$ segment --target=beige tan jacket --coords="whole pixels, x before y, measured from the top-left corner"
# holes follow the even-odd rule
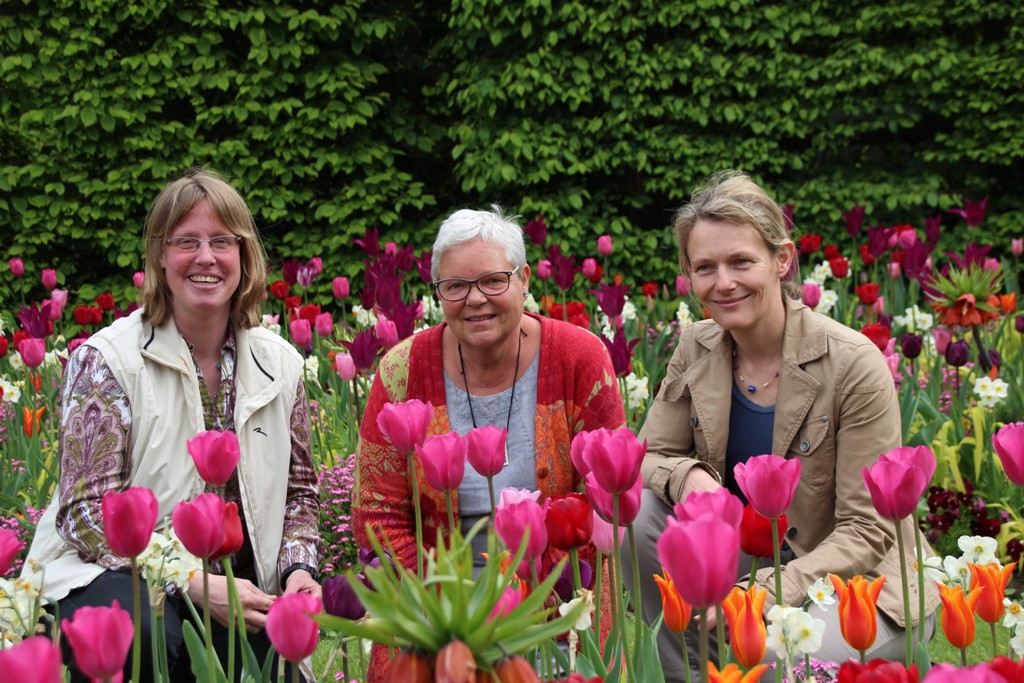
[[[878,456],[902,444],[900,414],[892,377],[880,352],[866,337],[825,316],[812,312],[800,302],[787,300],[786,324],[773,434],[773,453],[802,461],[802,475],[790,510],[787,540],[797,557],[783,568],[782,585],[785,604],[802,605],[809,585],[829,572],[846,579],[856,575],[887,577],[877,605],[900,625],[905,625],[895,525],[875,512],[861,474]],[[672,506],[690,468],[700,465],[722,479],[725,465],[731,403],[733,343],[730,335],[710,319],[687,327],[669,364],[667,374],[640,434],[649,443],[642,469],[645,485]],[[909,517],[902,523],[909,571],[914,574],[914,524]],[[756,582],[769,591],[766,611],[774,602],[774,568],[759,569]],[[926,588],[926,611],[931,615],[939,601],[936,587],[929,584]],[[917,580],[910,576],[913,623],[917,623]]]

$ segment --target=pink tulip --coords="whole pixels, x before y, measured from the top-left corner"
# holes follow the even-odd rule
[[[687,521],[694,520],[704,515],[709,515],[721,519],[734,526],[739,528],[743,514],[743,504],[741,500],[730,492],[727,488],[722,487],[712,491],[695,491],[689,494],[685,500],[677,502],[673,508],[674,515],[681,521]]]
[[[1017,422],[1006,425],[993,435],[992,442],[995,450],[1002,464],[1007,477],[1018,486],[1024,487],[1024,422]]]
[[[456,431],[441,435],[434,435],[426,439],[422,446],[417,446],[416,451],[422,464],[425,478],[428,484],[435,489],[443,491],[450,491],[458,488],[464,477],[467,452],[467,443]]]
[[[398,335],[397,328],[394,322],[383,318],[379,318],[375,330],[376,336],[386,347],[390,347],[394,345],[398,342]]]
[[[298,346],[304,348],[312,345],[312,328],[309,320],[298,318],[290,322],[289,328],[292,342]]]
[[[30,368],[35,368],[40,366],[43,362],[45,358],[45,340],[34,338],[27,338],[18,343],[18,350],[26,366]]]
[[[552,277],[552,265],[550,261],[546,259],[543,259],[538,262],[536,273],[538,278],[543,281]]]
[[[310,656],[317,648],[319,636],[319,625],[311,618],[310,614],[320,614],[323,610],[322,600],[307,593],[290,593],[277,598],[268,613],[266,623],[266,633],[272,644],[281,657],[290,662],[297,663]]]
[[[681,274],[676,277],[675,284],[675,288],[677,295],[681,298],[688,296],[691,290],[691,281],[689,277]]]
[[[738,463],[734,469],[734,476],[741,490],[758,513],[770,519],[777,518],[787,510],[792,503],[800,477],[802,466],[798,459],[789,460],[773,454],[754,456],[743,463]]]
[[[802,285],[802,299],[804,304],[809,308],[814,308],[819,304],[822,293],[821,287],[815,283],[806,283]]]
[[[1011,254],[1016,258],[1020,258],[1024,250],[1024,238],[1013,238],[1011,241]]]
[[[11,258],[9,261],[9,265],[11,273],[14,277],[22,277],[25,272],[25,268],[22,259],[18,258]]]
[[[613,523],[614,501],[617,495],[619,500],[618,523],[622,526],[632,524],[639,513],[643,484],[642,477],[637,477],[634,484],[629,490],[615,494],[608,492],[597,483],[596,470],[590,472],[586,478],[586,493],[593,507],[606,521]]]
[[[415,450],[416,446],[422,445],[426,438],[429,426],[434,414],[433,406],[429,403],[425,403],[417,399],[412,399],[404,402],[384,404],[377,416],[377,425],[382,433],[398,451],[409,453]]]
[[[68,297],[68,290],[55,289],[51,291],[49,320],[55,322],[61,319],[63,311],[66,306]]]
[[[46,290],[51,290],[57,287],[57,275],[55,269],[43,269],[41,275],[41,283]]]
[[[323,263],[321,257],[311,257],[307,263],[307,268],[312,272],[314,276],[320,275],[323,271]]]
[[[879,296],[871,306],[872,311],[877,315],[880,315],[884,313],[884,296]]]
[[[610,493],[620,493],[631,489],[639,476],[640,465],[646,451],[646,441],[640,442],[632,431],[626,428],[613,431],[605,429],[593,430],[583,446],[582,457],[589,469],[595,476],[597,484]]]
[[[735,582],[738,570],[739,546],[739,529],[728,522],[709,515],[705,515],[693,520],[681,521],[669,515],[666,528],[657,542],[658,556],[661,565],[666,568],[681,597],[696,609],[702,610],[719,603],[725,599]]]
[[[399,250],[397,244],[394,242],[389,242],[385,244],[385,254],[391,256],[396,256]]]
[[[933,338],[935,343],[937,353],[940,355],[944,355],[948,346],[952,340],[952,331],[944,327],[935,327],[932,331]]]
[[[523,596],[521,591],[512,587],[507,587],[495,605],[487,619],[488,622],[506,615],[513,611],[522,601]]]
[[[901,461],[880,459],[869,468],[863,468],[862,475],[875,508],[882,517],[893,520],[900,520],[911,515],[916,508],[918,502],[928,483],[928,479],[920,468]]]
[[[885,361],[894,379],[899,379],[900,375],[899,369],[900,361],[900,356],[896,354],[887,354],[885,357]]]
[[[125,558],[134,558],[143,553],[149,544],[156,524],[159,512],[157,500],[151,489],[142,487],[132,487],[120,492],[108,491],[103,497],[101,505],[104,534],[113,553]]]
[[[215,493],[202,493],[191,502],[182,501],[177,504],[172,513],[172,528],[187,550],[197,557],[208,559],[219,550],[224,540],[224,529],[225,501]]]
[[[584,480],[591,469],[585,458],[584,453],[587,445],[593,437],[594,432],[583,431],[577,434],[572,440],[570,446],[570,457],[576,470]]]
[[[118,600],[113,600],[111,607],[81,607],[75,611],[72,620],[64,619],[61,623],[62,634],[67,638],[73,652],[76,665],[85,676],[101,680],[114,677],[122,673],[134,635],[134,630],[131,613],[121,609]]]
[[[240,460],[240,446],[236,433],[229,431],[208,430],[200,433],[195,437],[187,441],[187,449],[195,464],[196,468],[203,480],[214,486],[224,486],[237,466]]]
[[[5,680],[21,683],[63,683],[61,652],[48,637],[42,636],[33,636],[6,650],[0,648],[0,671],[4,672]]]
[[[891,262],[887,264],[888,271],[891,279],[899,279],[902,273],[901,264],[898,262]]]
[[[591,258],[584,259],[581,272],[587,279],[593,278],[596,274],[598,265],[595,259]]]
[[[540,491],[532,491],[510,487],[505,487],[499,494],[499,498],[497,506],[508,506],[525,501],[539,502]]]
[[[469,430],[464,437],[467,447],[467,457],[474,470],[484,477],[494,477],[504,468],[507,431],[490,425]]]
[[[138,271],[133,274],[133,279],[132,277],[134,287],[141,290],[144,284],[145,278],[145,273],[142,271]]]
[[[597,550],[607,555],[609,555],[615,552],[614,528],[612,524],[604,520],[595,510],[592,515],[593,521],[593,528],[591,536],[591,541]],[[626,530],[626,526],[619,526],[619,544],[621,545]]]
[[[0,579],[4,576],[13,564],[14,559],[24,546],[24,542],[19,540],[15,532],[5,528],[0,528]]]
[[[999,260],[994,258],[986,258],[983,263],[983,268],[988,271],[992,273],[998,273],[1001,268],[1001,264]]]
[[[494,526],[496,532],[507,548],[514,553],[518,551],[528,531],[529,535],[523,561],[530,561],[540,556],[547,547],[547,532],[545,523],[546,505],[542,505],[531,499],[526,499],[506,506],[500,503],[496,507]]]
[[[333,333],[334,325],[332,317],[330,313],[322,313],[317,315],[314,322],[317,334],[322,337],[328,337]]]
[[[333,296],[337,299],[344,299],[348,297],[350,293],[350,284],[347,277],[335,277],[332,282],[332,290]]]
[[[897,447],[880,456],[880,460],[888,460],[902,463],[919,468],[924,473],[926,480],[930,481],[937,467],[937,462],[934,454],[930,447],[924,445],[915,447]]]
[[[608,235],[601,235],[597,241],[597,252],[603,256],[610,256],[613,252],[613,243],[611,237]]]
[[[337,353],[335,357],[335,369],[340,378],[346,381],[353,380],[357,373],[357,369],[351,355],[347,353]]]

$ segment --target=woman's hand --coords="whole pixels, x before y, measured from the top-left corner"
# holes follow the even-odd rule
[[[262,591],[250,581],[245,579],[235,579],[237,593],[247,627],[250,632],[256,632],[265,626],[267,613],[277,598]],[[208,574],[209,586],[208,609],[211,616],[221,624],[227,626],[229,618],[228,606],[229,602],[227,576]],[[188,591],[190,599],[198,606],[202,606],[203,592],[203,576],[198,572],[190,579]]]
[[[284,594],[297,593],[307,593],[312,595],[317,598],[322,599],[322,587],[307,571],[299,569],[292,572],[288,577],[287,584],[285,587]]]
[[[688,473],[678,493],[676,500],[678,502],[684,502],[689,495],[694,492],[701,491],[712,492],[722,487],[714,477],[700,467],[692,467]]]

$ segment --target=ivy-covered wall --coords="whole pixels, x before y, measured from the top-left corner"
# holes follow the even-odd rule
[[[528,219],[543,213],[552,238],[573,252],[591,255],[596,235],[611,233],[617,244],[615,264],[632,281],[670,278],[676,271],[669,225],[672,212],[709,173],[724,167],[743,168],[768,185],[781,203],[794,203],[797,228],[847,241],[840,212],[857,203],[867,206],[867,224],[911,222],[989,195],[988,217],[979,234],[966,236],[962,220],[945,213],[950,246],[975,238],[1005,251],[1024,223],[1024,87],[1024,9],[1015,3],[956,0],[870,2],[703,0],[668,3],[651,0],[460,0],[204,1],[6,0],[0,14],[0,257],[58,267],[63,286],[125,278],[141,265],[141,227],[148,204],[167,181],[191,165],[203,164],[234,178],[253,207],[273,258],[321,256],[331,273],[356,274],[362,253],[350,241],[376,225],[386,239],[428,248],[437,223],[454,208],[498,203]]]

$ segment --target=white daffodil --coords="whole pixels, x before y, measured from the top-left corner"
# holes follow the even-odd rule
[[[832,276],[832,271],[831,267],[827,261],[821,261],[813,270],[807,280],[808,281],[823,287],[827,279]]]
[[[946,575],[943,569],[943,561],[941,557],[937,556],[930,556],[925,558],[924,563],[924,577],[926,581],[945,582]],[[914,547],[915,561],[913,569],[916,577],[918,570],[918,563],[920,559],[918,555],[918,549]]]
[[[958,545],[963,554],[962,557],[968,562],[975,564],[981,564],[998,563],[998,559],[996,555],[998,548],[998,542],[993,538],[985,536],[961,536],[958,540]]]
[[[952,556],[948,556],[943,559],[942,565],[945,575],[943,582],[950,587],[961,585],[966,595],[969,589],[971,574],[968,566],[969,560],[964,557],[956,558]]]
[[[574,610],[578,606],[582,605],[583,609],[575,622],[574,629],[580,631],[590,629],[592,624],[591,617],[594,610],[594,600],[592,591],[581,589],[578,593],[578,597],[570,601],[560,605],[558,609],[560,616],[564,616]]]
[[[10,380],[5,376],[0,375],[0,390],[2,390],[2,400],[8,403],[17,404],[21,397],[21,389],[19,385]]]
[[[376,326],[377,322],[376,316],[372,310],[368,310],[358,305],[354,305],[352,310],[356,321],[357,326],[361,329],[365,329]]]
[[[1004,609],[1003,625],[1010,628],[1017,628],[1024,624],[1024,608],[1019,603],[1004,597],[1003,601]]]
[[[689,308],[685,301],[680,301],[675,316],[679,324],[680,330],[684,329],[694,322]]]
[[[630,406],[635,409],[644,405],[649,398],[649,383],[647,377],[638,378],[635,373],[631,373],[624,378],[627,397]]]
[[[797,611],[787,616],[786,623],[789,641],[795,651],[804,654],[812,654],[820,650],[826,626],[825,622],[803,611]]]
[[[306,358],[304,363],[305,373],[305,380],[318,383],[319,365],[319,358],[314,355]]]
[[[161,605],[167,594],[171,594],[187,589],[188,583],[193,574],[202,569],[202,562],[186,550],[169,525],[153,533],[149,544],[144,552],[137,558],[143,575],[147,580],[150,590],[150,605],[157,606]]]
[[[838,300],[838,296],[835,291],[826,289],[822,291],[820,300],[813,310],[823,314],[828,314],[834,307]]]
[[[836,603],[834,597],[835,589],[832,583],[824,577],[819,577],[808,589],[807,594],[809,598],[813,603],[822,607]]]
[[[1024,657],[1024,625],[1018,625],[1015,629],[1014,636],[1010,639],[1009,644],[1013,650],[1017,657]]]

